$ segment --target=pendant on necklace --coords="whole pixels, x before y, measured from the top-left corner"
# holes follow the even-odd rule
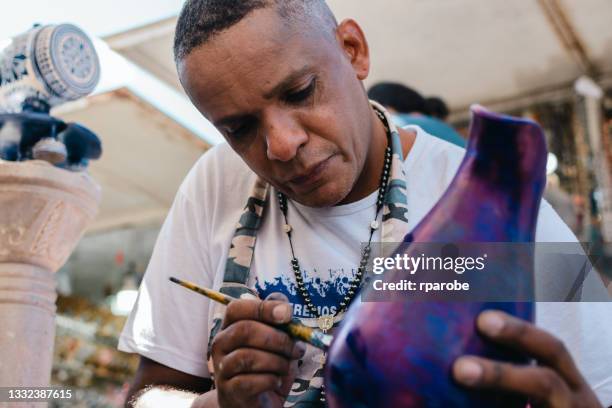
[[[332,328],[333,327],[334,319],[332,315],[323,315],[319,317],[318,316],[317,322],[319,327],[322,331],[326,332]]]

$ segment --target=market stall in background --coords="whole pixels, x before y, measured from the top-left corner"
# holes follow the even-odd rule
[[[100,211],[70,259],[57,275],[58,293],[53,383],[76,387],[80,406],[120,406],[139,359],[116,351],[117,338],[134,301],[158,233],[180,183],[197,159],[208,149],[223,140],[213,127],[191,106],[178,81],[172,56],[173,30],[182,1],[133,1],[133,22],[126,11],[114,25],[92,12],[111,15],[122,3],[116,1],[79,4],[66,0],[59,0],[35,16],[31,10],[23,10],[21,18],[11,17],[9,12],[0,17],[0,40],[28,27],[35,22],[74,22],[94,36],[102,67],[101,83],[91,97],[58,108],[52,112],[64,121],[83,123],[104,141],[104,155],[90,166],[90,173],[103,189]],[[339,18],[354,17],[363,27],[372,51],[373,67],[366,86],[381,81],[401,82],[425,94],[443,97],[451,109],[449,123],[466,136],[469,106],[476,102],[493,110],[536,119],[544,127],[550,151],[546,197],[582,242],[600,246],[606,259],[597,264],[610,274],[612,254],[605,252],[612,242],[612,29],[612,4],[607,0],[533,0],[518,2],[495,0],[443,0],[434,2],[393,0],[378,2],[329,0],[329,4]],[[137,12],[144,9],[146,18]]]

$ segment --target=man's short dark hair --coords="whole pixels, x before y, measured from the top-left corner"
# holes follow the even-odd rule
[[[385,106],[393,109],[399,113],[411,113],[415,112],[427,114],[426,106],[424,97],[414,90],[408,87],[398,83],[388,82],[382,82],[371,87],[368,92],[368,97],[380,103]]]
[[[429,115],[439,119],[444,120],[449,116],[449,110],[446,104],[441,98],[437,97],[427,97],[426,100],[426,107]]]
[[[294,22],[298,21],[309,22],[314,17],[318,19],[317,27],[323,29],[336,26],[336,20],[324,0],[187,0],[184,5],[178,18],[174,41],[174,55],[177,62],[181,60],[196,48],[210,40],[216,35],[236,24],[256,10],[268,7],[275,6],[281,16]]]

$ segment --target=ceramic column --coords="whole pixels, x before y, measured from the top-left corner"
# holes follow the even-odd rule
[[[49,385],[53,354],[55,326],[55,303],[56,297],[54,273],[64,264],[80,239],[87,226],[96,216],[100,195],[100,188],[87,174],[71,172],[54,167],[43,161],[9,162],[0,160],[0,387],[43,387]]]

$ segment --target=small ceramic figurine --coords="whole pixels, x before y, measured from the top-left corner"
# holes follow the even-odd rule
[[[100,141],[92,132],[77,124],[67,124],[49,114],[51,107],[86,96],[93,91],[99,80],[100,66],[94,46],[85,33],[71,24],[36,26],[26,32],[14,37],[6,48],[0,51],[0,159],[10,161],[43,160],[67,169],[77,171],[86,169],[89,159],[98,158],[101,153]]]

